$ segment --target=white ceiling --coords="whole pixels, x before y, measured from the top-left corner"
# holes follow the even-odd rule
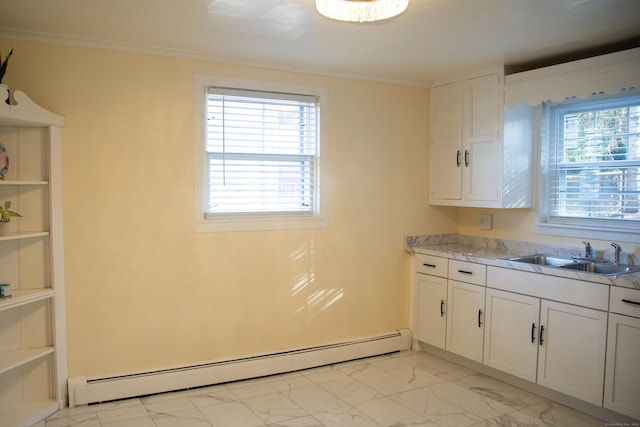
[[[640,0],[411,0],[407,12],[389,21],[365,24],[344,23],[330,20],[318,14],[312,0],[0,0],[0,37],[65,43],[211,59],[219,61],[325,74],[423,85],[449,74],[502,64],[517,65],[534,63],[595,49],[599,54],[604,46],[631,47],[640,45]]]

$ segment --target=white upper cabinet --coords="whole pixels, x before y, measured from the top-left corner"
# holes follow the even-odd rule
[[[532,155],[534,108],[525,105],[513,110],[504,111],[503,71],[492,70],[449,81],[437,83],[431,87],[430,204],[437,205],[500,208],[522,208],[531,206],[532,173]]]
[[[500,150],[500,128],[501,118],[500,103],[501,76],[490,74],[490,75],[472,78],[465,81],[464,97],[463,128],[464,156],[463,169],[463,194],[466,200],[484,202],[482,201],[497,202],[500,194],[498,189],[500,174],[498,173]]]
[[[463,85],[461,81],[455,82],[433,87],[431,93],[431,119],[430,170],[430,195],[431,201],[442,200],[460,201],[462,194],[462,124],[463,110],[462,101]]]

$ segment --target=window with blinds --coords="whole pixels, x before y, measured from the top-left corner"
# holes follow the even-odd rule
[[[318,197],[318,175],[317,160],[319,151],[318,130],[318,101],[316,96],[209,87],[206,98],[206,136],[205,217],[210,218],[228,215],[298,215],[312,215],[317,211]]]
[[[546,190],[542,194],[548,198],[542,205],[547,204],[548,221],[569,222],[588,224],[598,219],[601,224],[623,228],[640,226],[640,94],[630,96],[605,97],[596,95],[585,101],[569,100],[560,104],[546,105],[549,121],[549,143],[543,177],[546,181]]]

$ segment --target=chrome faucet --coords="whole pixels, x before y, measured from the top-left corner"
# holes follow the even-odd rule
[[[619,261],[621,249],[620,245],[614,242],[612,242],[611,245],[614,249],[614,264],[619,264]]]
[[[589,241],[583,241],[583,243],[585,246],[585,258],[589,259],[592,258],[592,248]]]

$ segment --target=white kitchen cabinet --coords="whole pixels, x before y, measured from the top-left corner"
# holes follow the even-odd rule
[[[0,282],[11,284],[12,297],[0,299],[0,424],[7,427],[30,426],[39,423],[64,405],[66,397],[66,351],[61,195],[61,166],[60,157],[61,129],[64,119],[41,108],[20,91],[14,93],[15,105],[5,104],[7,90],[0,86],[0,139],[10,158],[10,165],[4,181],[0,181],[0,202],[11,201],[11,208],[21,214],[23,218],[13,218],[10,223],[0,225]]]
[[[575,397],[598,406],[602,405],[607,327],[607,313],[583,307],[543,300],[541,304],[539,343],[538,384]]]
[[[484,364],[511,374],[578,398],[596,405],[601,405],[606,339],[607,314],[605,312],[498,290],[487,289],[487,315],[485,339]]]
[[[448,280],[448,288],[447,301],[448,305],[446,339],[446,350],[475,361],[482,362],[483,346],[483,335],[485,287],[453,280]]]
[[[482,361],[482,325],[484,317],[484,285],[486,278],[486,266],[474,263],[418,254],[415,259],[416,272],[415,279],[416,292],[415,319],[416,330],[415,335],[418,341],[452,352],[476,361]]]
[[[462,199],[462,172],[463,140],[462,136],[463,112],[463,81],[454,82],[435,86],[431,89],[431,130],[430,153],[430,203],[449,201],[453,203]]]
[[[416,289],[416,326],[415,335],[417,340],[444,349],[445,347],[446,315],[447,281],[448,259],[423,255],[416,255],[416,273],[415,277]]]
[[[493,289],[487,289],[486,296],[486,306],[484,351],[483,364],[533,382],[536,381],[538,350],[538,342],[540,303],[539,298]]]
[[[482,361],[482,334],[484,318],[484,286],[486,278],[486,266],[479,264],[433,256],[418,254],[415,257],[415,336],[418,341],[437,347],[476,361]]]
[[[446,340],[446,350],[478,362],[482,362],[483,347],[484,314],[486,271],[486,265],[457,260],[450,260],[448,271],[447,302],[448,306]]]
[[[416,279],[418,308],[417,306],[417,322],[416,339],[422,342],[444,349],[445,345],[446,317],[447,280],[443,278],[419,274]]]
[[[503,107],[503,70],[491,70],[455,80],[436,83],[431,89],[430,186],[429,200],[432,205],[441,205],[498,208],[522,208],[531,206],[532,156],[534,110],[525,106],[506,112]]]
[[[488,267],[487,272],[488,299],[487,306],[487,332],[485,338],[485,364],[523,378],[598,406],[602,405],[607,324],[606,304],[608,300],[608,286],[589,282],[494,267]],[[508,325],[494,322],[504,322],[512,319]],[[538,321],[536,316],[537,306],[540,312]],[[536,356],[537,360],[537,375],[531,377],[536,371]]]
[[[502,118],[502,75],[496,72],[488,75],[471,78],[465,81],[463,121],[463,190],[464,198],[468,201],[487,202],[498,202],[500,195],[500,154]]]
[[[640,370],[637,363],[640,359],[640,290],[614,287],[611,292],[607,347],[607,355],[604,400],[604,407],[640,420]]]

